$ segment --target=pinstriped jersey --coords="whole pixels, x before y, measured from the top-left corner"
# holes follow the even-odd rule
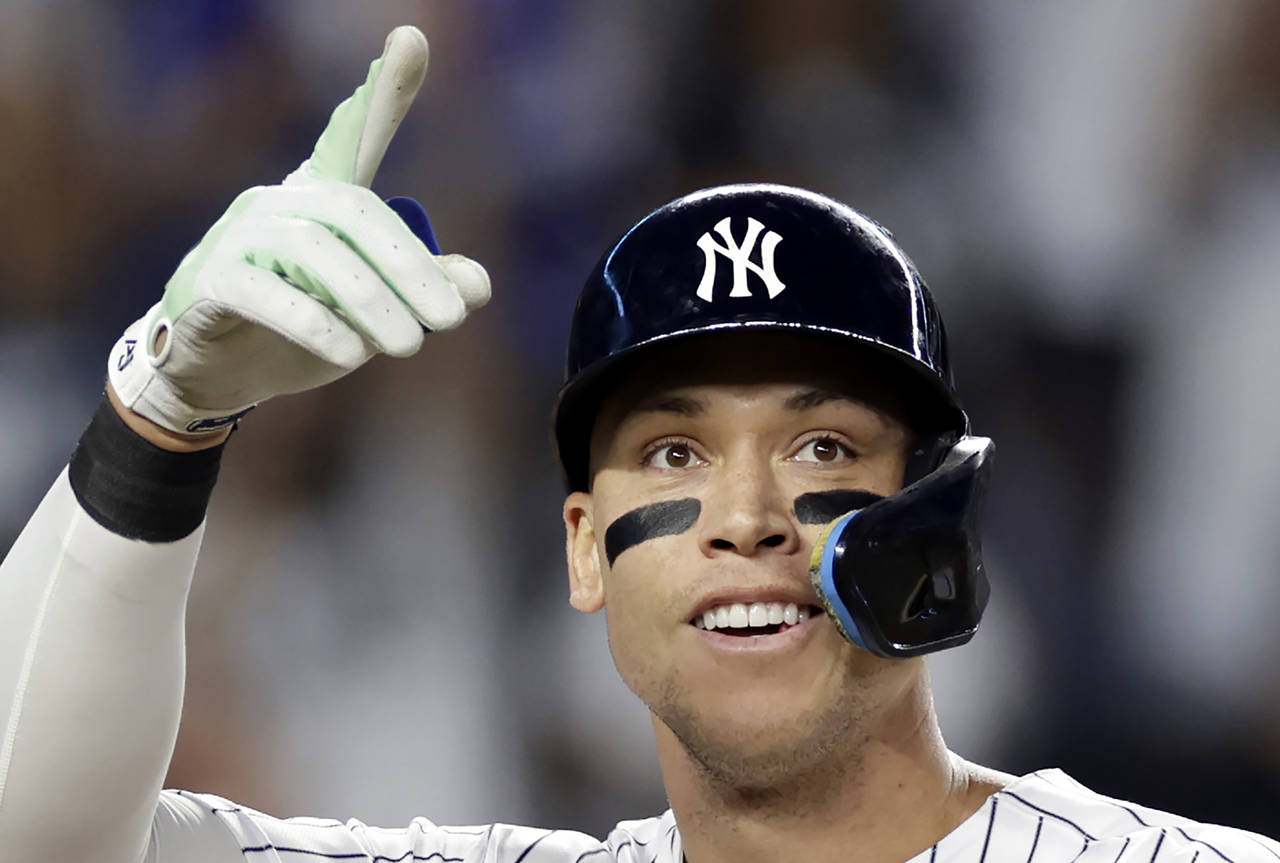
[[[331,859],[378,863],[433,861],[440,863],[682,863],[682,841],[671,810],[657,817],[619,823],[603,841],[577,832],[504,825],[445,827],[418,818],[406,828],[391,830],[368,827],[357,821],[340,822],[316,819],[275,819],[214,796],[168,791],[162,797],[148,863],[318,863]],[[1199,824],[1191,820],[1094,793],[1058,770],[1044,770],[1021,778],[990,797],[978,811],[937,844],[911,859],[908,863],[1280,863],[1280,842],[1233,828]]]
[[[1017,780],[987,800],[981,809],[929,850],[912,859],[913,863],[1127,863],[1280,863],[1280,843],[1246,831],[1198,823],[1182,817],[1097,794],[1058,770],[1043,770]]]

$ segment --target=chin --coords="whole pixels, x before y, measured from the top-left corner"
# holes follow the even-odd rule
[[[716,783],[741,789],[777,787],[810,775],[840,759],[832,759],[833,753],[847,746],[860,723],[856,707],[833,701],[803,706],[772,693],[738,693],[729,698],[672,701],[650,706],[659,720],[669,728],[695,763]]]

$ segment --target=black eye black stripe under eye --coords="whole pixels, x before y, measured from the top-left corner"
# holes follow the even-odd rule
[[[853,510],[862,508],[883,498],[879,495],[863,490],[832,490],[802,494],[795,499],[794,510],[798,520],[804,524],[825,524]]]
[[[701,502],[693,497],[670,501],[664,501],[637,508],[619,517],[607,528],[604,541],[606,555],[611,566],[621,553],[631,547],[652,538],[682,533],[692,527],[700,516]]]

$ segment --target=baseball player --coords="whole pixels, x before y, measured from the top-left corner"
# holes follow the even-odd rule
[[[160,789],[177,731],[183,676],[183,615],[207,505],[229,430],[263,399],[327,384],[379,353],[411,355],[429,332],[454,327],[489,298],[488,276],[473,260],[438,253],[413,205],[383,203],[367,187],[426,70],[426,39],[413,28],[398,28],[354,95],[339,106],[308,159],[280,185],[245,191],[181,263],[157,304],[126,331],[109,356],[107,393],[73,455],[0,568],[0,857],[7,862],[204,863],[321,861],[803,861],[1105,863],[1280,861],[1280,843],[1251,833],[1203,824],[1096,794],[1054,769],[1016,778],[968,763],[946,750],[934,716],[923,655],[970,639],[987,600],[978,529],[992,443],[972,434],[951,382],[942,320],[918,273],[886,231],[842,203],[802,190],[770,185],[729,186],[695,193],[658,209],[623,235],[589,278],[574,316],[567,380],[555,408],[555,434],[569,492],[564,507],[572,605],[588,613],[605,607],[617,669],[650,709],[671,809],[659,816],[621,822],[607,837],[508,825],[445,827],[420,818],[397,830],[308,818],[280,820],[210,795]]]

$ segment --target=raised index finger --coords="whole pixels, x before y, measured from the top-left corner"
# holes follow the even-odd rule
[[[336,107],[303,170],[310,177],[348,182],[366,187],[370,186],[390,141],[416,95],[425,76],[428,59],[428,43],[423,33],[415,27],[407,25],[394,29],[387,38],[382,56],[371,63],[367,79],[351,96]]]

